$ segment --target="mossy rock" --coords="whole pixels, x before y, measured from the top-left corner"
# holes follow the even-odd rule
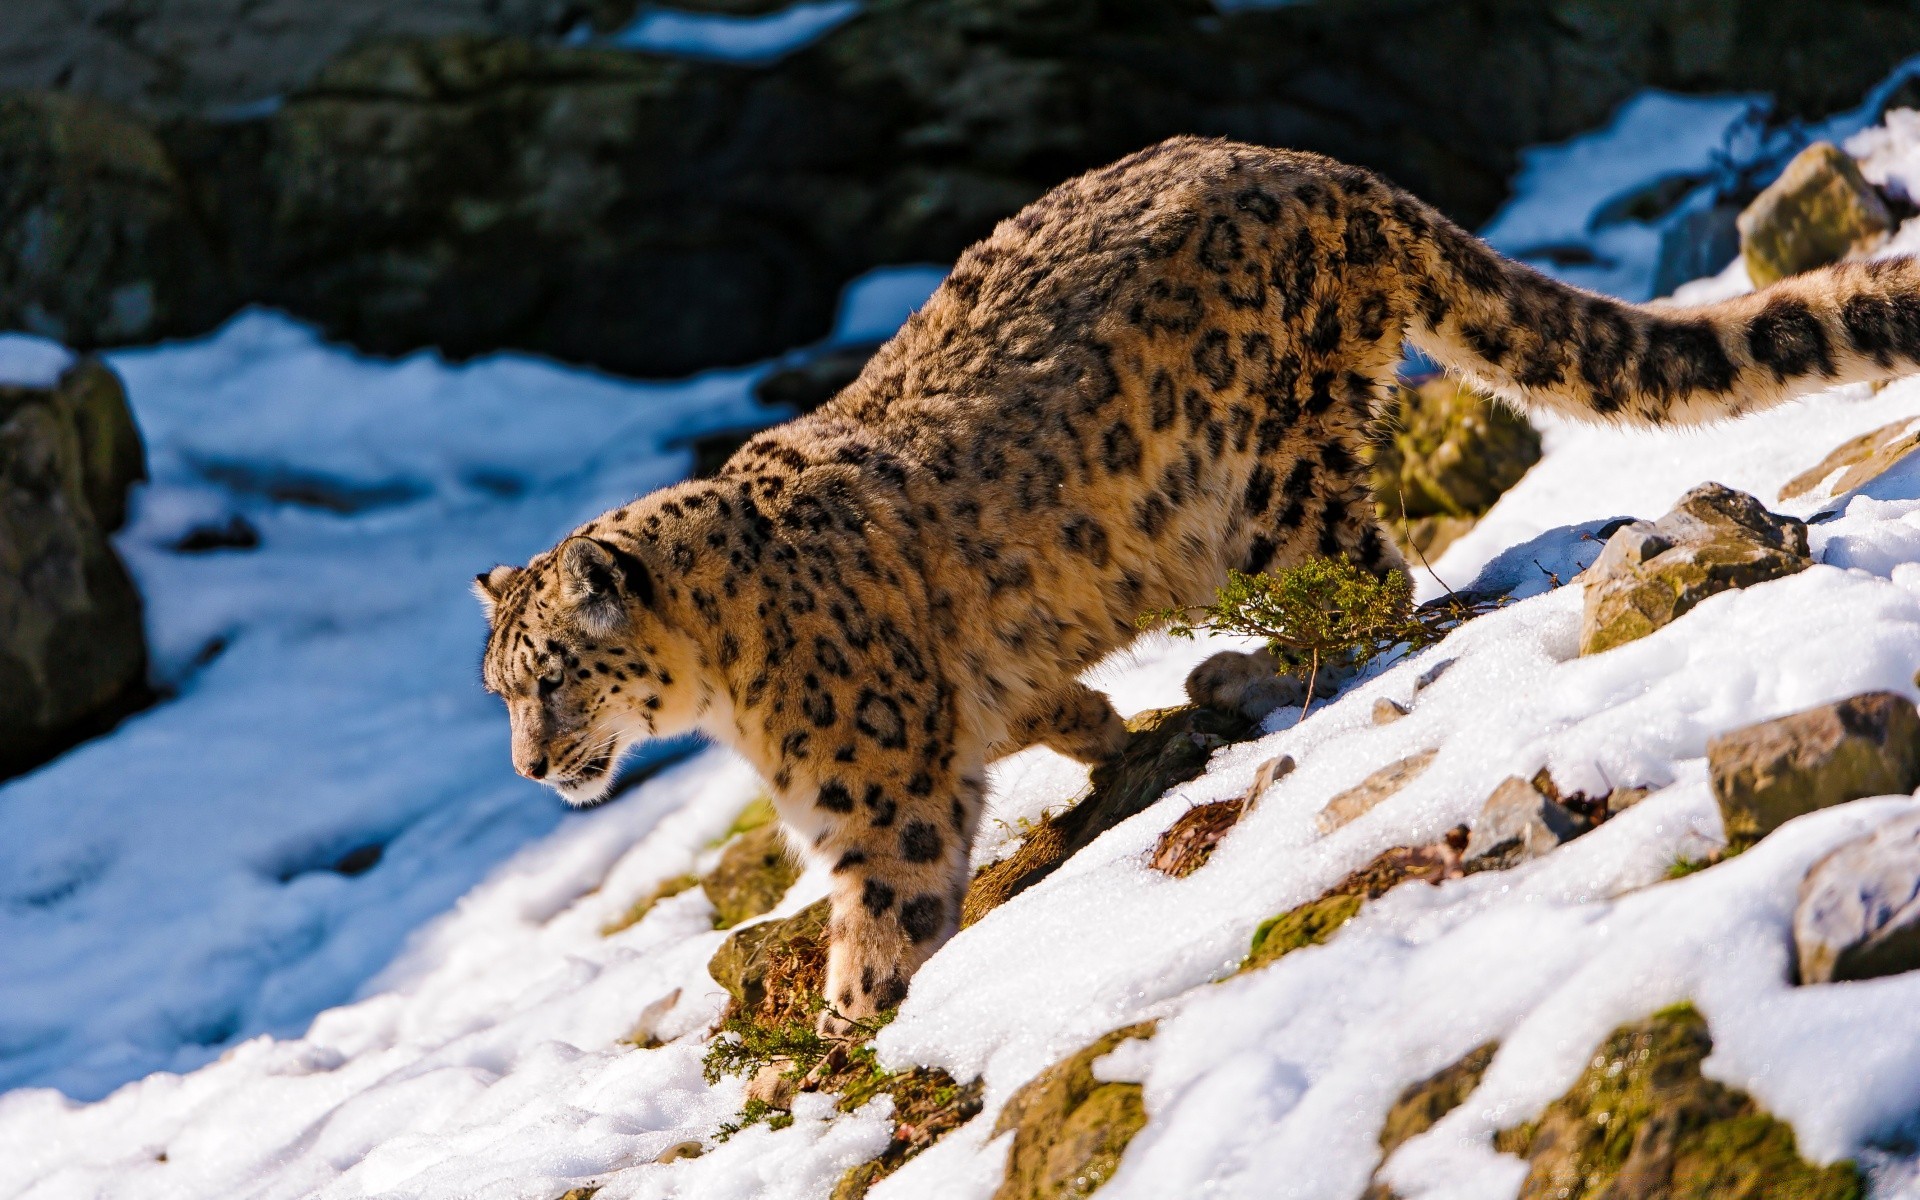
[[[1526,419],[1487,395],[1444,375],[1412,387],[1397,388],[1395,406],[1383,424],[1387,434],[1374,450],[1372,463],[1378,512],[1390,526],[1397,526],[1401,518],[1478,518],[1541,457],[1541,438]],[[1448,527],[1449,540],[1465,530],[1457,524]],[[1437,526],[1426,534],[1430,546],[1439,532]]]
[[[1028,834],[1014,855],[977,871],[963,904],[962,925],[970,925],[1046,876],[1104,832],[1149,807],[1171,787],[1200,776],[1216,748],[1251,737],[1258,727],[1242,715],[1192,705],[1143,712],[1127,722],[1132,736],[1119,757],[1093,768],[1090,793],[1065,813],[1047,816]]]
[[[77,742],[101,732],[153,698],[148,686],[141,597],[108,537],[124,518],[126,488],[146,473],[139,435],[116,375],[90,358],[68,369],[50,388],[0,385],[0,779],[33,767]]]
[[[1357,914],[1364,903],[1364,897],[1357,894],[1332,894],[1314,900],[1266,920],[1257,928],[1241,970],[1254,970],[1268,965],[1294,950],[1323,943]]]
[[[1152,1037],[1156,1027],[1152,1021],[1116,1029],[1042,1072],[1016,1092],[1001,1112],[992,1136],[1014,1131],[1005,1178],[993,1200],[1058,1200],[1092,1194],[1113,1175],[1128,1144],[1147,1120],[1139,1083],[1100,1081],[1092,1074],[1092,1064],[1128,1040]]]
[[[710,960],[708,970],[712,978],[724,988],[742,1009],[765,1014],[769,1020],[779,1020],[783,1013],[774,1011],[806,1008],[824,985],[829,902],[824,898],[788,918],[757,923],[732,933]]]
[[[1617,529],[1585,575],[1580,653],[1593,655],[1641,638],[1678,619],[1711,595],[1794,574],[1812,565],[1804,522],[1770,513],[1749,495],[1709,482],[1687,492],[1673,510],[1655,522],[1637,521]]]
[[[1850,439],[1836,447],[1821,462],[1787,482],[1778,493],[1781,501],[1793,500],[1819,490],[1830,496],[1838,496],[1863,486],[1897,465],[1920,446],[1920,423],[1911,417],[1906,417]],[[1833,484],[1824,487],[1830,477]]]
[[[1498,1049],[1498,1044],[1490,1042],[1477,1047],[1441,1071],[1406,1088],[1396,1100],[1386,1117],[1378,1139],[1383,1155],[1389,1155],[1403,1143],[1429,1130],[1442,1118],[1461,1105],[1478,1086]]]
[[[801,874],[801,867],[787,852],[776,810],[769,799],[760,797],[745,807],[728,829],[710,844],[726,846],[716,865],[703,876],[683,875],[665,880],[601,930],[607,937],[639,923],[659,902],[698,886],[703,890],[715,909],[714,928],[729,929],[774,909]]]
[[[1909,794],[1920,785],[1920,714],[1906,697],[1891,692],[1872,692],[1717,735],[1706,744],[1710,779],[1730,845],[1749,846],[1789,820],[1814,811],[1865,797]]]
[[[1348,875],[1319,897],[1264,921],[1254,932],[1248,954],[1238,970],[1242,972],[1263,968],[1294,950],[1325,942],[1360,911],[1366,901],[1377,898],[1403,883],[1415,881],[1436,885],[1460,873],[1459,848],[1462,844],[1458,830],[1447,841],[1433,845],[1391,848],[1378,854],[1364,866]]]
[[[1851,157],[1829,142],[1816,142],[1797,155],[1774,183],[1765,189],[1736,220],[1748,275],[1756,287],[1765,287],[1786,277],[1835,262],[1858,250],[1870,248],[1895,226],[1884,201],[1863,176]]]
[[[1817,1167],[1800,1158],[1791,1127],[1764,1113],[1747,1094],[1704,1077],[1699,1066],[1713,1048],[1707,1022],[1691,1005],[1680,1005],[1614,1031],[1595,1054],[1588,1068],[1565,1095],[1551,1103],[1538,1121],[1497,1134],[1496,1149],[1528,1159],[1529,1168],[1519,1200],[1837,1200],[1856,1200],[1865,1193],[1862,1175],[1850,1161]]]
[[[723,852],[720,860],[700,882],[715,910],[715,929],[729,929],[775,908],[801,873],[801,868],[790,855],[779,823],[758,825],[733,840]]]

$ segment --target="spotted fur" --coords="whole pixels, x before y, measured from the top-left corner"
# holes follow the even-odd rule
[[[1427,206],[1366,172],[1311,155],[1180,137],[1059,186],[961,256],[943,286],[832,403],[751,440],[715,478],[674,485],[592,521],[524,569],[501,567],[479,580],[494,625],[483,670],[512,713],[514,764],[580,802],[601,795],[620,751],[638,738],[698,728],[735,747],[764,772],[794,842],[834,868],[828,1002],[844,1018],[897,1004],[917,967],[955,930],[989,761],[1035,742],[1090,763],[1116,751],[1125,729],[1106,699],[1077,680],[1083,671],[1133,639],[1140,612],[1208,599],[1229,568],[1257,571],[1320,555],[1345,555],[1378,574],[1402,568],[1376,521],[1362,450],[1367,426],[1408,340],[1448,367],[1519,404],[1620,423],[1696,422],[1748,411],[1833,382],[1913,370],[1920,357],[1920,290],[1907,260],[1832,268],[1698,311],[1630,306],[1573,289],[1499,257]]]

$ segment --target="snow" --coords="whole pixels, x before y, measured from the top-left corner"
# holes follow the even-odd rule
[[[469,364],[358,359],[279,317],[250,313],[207,340],[114,354],[147,438],[155,472],[119,542],[147,598],[157,667],[176,697],[0,792],[0,1190],[27,1197],[553,1197],[591,1183],[602,1197],[825,1197],[841,1172],[887,1143],[886,1101],[843,1116],[823,1097],[802,1098],[791,1127],[710,1140],[743,1102],[742,1083],[702,1081],[703,1038],[724,1001],[704,966],[720,940],[704,895],[688,891],[611,937],[600,930],[662,880],[699,867],[759,782],[721,751],[693,753],[600,808],[575,814],[507,770],[503,717],[473,678],[482,625],[465,582],[493,561],[520,561],[577,521],[686,470],[685,437],[752,421],[751,369],[650,386],[503,355]],[[1871,1163],[1879,1197],[1920,1195],[1910,1143],[1920,1109],[1920,974],[1805,989],[1788,984],[1791,909],[1805,867],[1835,845],[1915,807],[1911,796],[1867,799],[1796,820],[1739,857],[1675,881],[1666,869],[1723,844],[1702,755],[1713,734],[1873,688],[1913,695],[1920,654],[1920,467],[1900,467],[1855,493],[1777,501],[1779,487],[1854,433],[1920,416],[1920,376],[1874,391],[1856,387],[1710,428],[1639,433],[1544,422],[1545,458],[1433,567],[1450,585],[1511,588],[1518,601],[1370,674],[1302,721],[1290,710],[935,954],[876,1047],[886,1065],[928,1064],[985,1080],[985,1112],[873,1189],[874,1200],[985,1200],[1000,1183],[1007,1142],[988,1137],[1001,1105],[1035,1072],[1115,1026],[1158,1017],[1159,1032],[1101,1058],[1098,1077],[1141,1081],[1149,1118],[1102,1197],[1354,1197],[1378,1169],[1404,1198],[1512,1196],[1523,1166],[1490,1150],[1489,1133],[1529,1119],[1573,1081],[1610,1029],[1686,998],[1702,1009],[1716,1042],[1705,1069],[1792,1123],[1804,1154]],[[1578,657],[1579,589],[1567,586],[1617,517],[1658,517],[1685,489],[1711,478],[1811,521],[1812,569],[1707,600],[1672,626],[1601,656]],[[1385,848],[1428,841],[1471,817],[1500,780],[1544,768],[1568,790],[1644,784],[1653,795],[1578,841],[1521,868],[1389,892],[1330,940],[1249,975],[1231,975],[1261,919],[1311,898]],[[1595,187],[1507,228],[1578,231],[1602,201],[1686,166],[1674,143],[1735,112],[1649,100],[1614,123]],[[1036,748],[994,765],[978,860],[1011,850],[1025,824],[1083,792],[1087,769]],[[1172,881],[1144,866],[1158,835],[1191,804],[1242,794],[1267,758],[1297,760],[1196,874]],[[1381,1164],[1376,1133],[1397,1093],[1490,1039],[1502,1049],[1470,1101]],[[1219,645],[1155,638],[1092,675],[1125,712],[1178,701],[1183,672]],[[877,272],[846,296],[834,341],[857,342],[921,302],[937,268]],[[1386,764],[1432,748],[1431,767],[1364,817],[1323,836],[1314,819],[1330,797]],[[260,530],[260,549],[191,555],[168,549],[189,529],[237,516]],[[1618,129],[1668,113],[1638,170]],[[1693,302],[1747,288],[1738,265],[1677,295]],[[819,869],[803,875],[776,912],[791,914],[827,890]],[[379,844],[379,862],[358,875],[328,869],[349,851]],[[1405,719],[1373,725],[1378,697],[1411,705]],[[660,1152],[693,1138],[703,1156],[657,1165]],[[1529,186],[1560,188],[1542,157],[1529,159]],[[663,1047],[625,1044],[644,1014]],[[1874,144],[1894,163],[1913,139]]]
[[[769,63],[809,45],[855,17],[863,7],[861,0],[802,0],[769,14],[750,16],[688,11],[645,5],[628,24],[605,38],[606,43],[625,49],[754,65]]]
[[[1753,138],[1768,102],[1761,96],[1699,97],[1648,91],[1624,104],[1605,128],[1558,145],[1523,150],[1515,197],[1484,226],[1480,235],[1505,254],[1534,263],[1571,283],[1633,300],[1651,299],[1662,228],[1652,221],[1631,219],[1627,211],[1632,200],[1654,187],[1677,186],[1689,192],[1712,182],[1717,166]]]
[[[0,386],[47,388],[54,386],[75,361],[74,355],[59,343],[46,338],[28,334],[7,332],[0,334]]]
[[[847,285],[840,300],[830,341],[842,345],[855,345],[883,340],[905,323],[906,319],[930,297],[945,277],[947,268],[935,265],[906,265],[878,268],[859,276]]]

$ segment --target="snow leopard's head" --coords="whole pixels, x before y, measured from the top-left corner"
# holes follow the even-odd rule
[[[575,535],[522,568],[501,565],[475,579],[475,590],[492,623],[482,666],[483,684],[506,702],[512,726],[512,761],[519,774],[553,787],[570,805],[585,806],[605,796],[621,753],[644,738],[682,733],[692,726],[694,714],[689,695],[692,653],[687,639],[663,620],[658,610],[655,572],[638,553],[610,538]]]

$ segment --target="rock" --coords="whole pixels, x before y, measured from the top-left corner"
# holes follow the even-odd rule
[[[1404,1089],[1387,1114],[1378,1138],[1383,1156],[1389,1156],[1402,1143],[1427,1131],[1443,1117],[1463,1103],[1478,1085],[1498,1049],[1498,1044],[1490,1042],[1477,1047],[1443,1070]]]
[[[1397,847],[1384,851],[1314,900],[1264,921],[1254,932],[1248,955],[1239,969],[1243,972],[1266,966],[1294,950],[1323,942],[1360,911],[1366,900],[1375,899],[1403,883],[1415,880],[1433,885],[1461,876],[1461,851],[1466,843],[1465,827],[1451,831],[1445,841],[1429,846]]]
[[[1365,897],[1359,893],[1337,891],[1263,921],[1251,939],[1248,955],[1240,967],[1241,972],[1259,969],[1298,949],[1323,943],[1357,914],[1364,903]]]
[[[666,1043],[658,1036],[660,1023],[669,1015],[678,1003],[682,989],[676,988],[647,1005],[641,1012],[629,1032],[619,1040],[624,1043],[645,1049],[656,1048]]]
[[[1538,857],[1591,829],[1591,821],[1562,804],[1557,795],[1547,795],[1526,779],[1510,776],[1492,792],[1473,824],[1465,855],[1469,869],[1483,869],[1495,862],[1502,868]]]
[[[793,1060],[781,1058],[764,1064],[753,1075],[746,1086],[746,1099],[750,1102],[757,1101],[771,1109],[789,1110],[797,1082]]]
[[[1379,426],[1383,438],[1373,447],[1371,460],[1377,510],[1384,526],[1408,558],[1433,560],[1466,531],[1540,458],[1540,437],[1526,419],[1492,398],[1443,375],[1412,386],[1397,387],[1394,406]]]
[[[1869,834],[1841,845],[1814,864],[1801,885],[1793,925],[1800,983],[1811,984],[1864,979],[1900,973],[1920,967],[1920,813],[1893,818]]]
[[[1591,129],[1645,86],[1773,92],[1785,114],[1813,115],[1853,105],[1920,36],[1920,16],[1871,0],[1834,0],[1814,14],[1788,0],[1705,0],[1709,10],[1610,1],[1580,20],[1515,0],[1485,6],[1415,5],[1385,21],[1363,0],[1215,9],[1199,0],[1152,6],[1132,0],[878,0],[814,46],[754,68],[560,43],[582,15],[604,29],[632,8],[630,0],[437,0],[429,5],[233,0],[91,0],[86,21],[53,0],[15,0],[0,28],[0,88],[59,88],[116,102],[165,145],[190,205],[166,199],[159,224],[181,235],[148,237],[118,197],[121,177],[61,167],[65,144],[43,140],[40,158],[0,149],[0,173],[15,196],[43,193],[17,165],[49,163],[80,181],[55,204],[0,205],[0,285],[33,274],[42,325],[91,345],[152,309],[151,330],[199,333],[244,303],[273,303],[369,350],[398,353],[432,345],[458,357],[509,346],[649,377],[769,357],[824,336],[845,281],[884,263],[944,262],[1049,185],[1178,131],[1223,135],[1323,152],[1378,169],[1471,227],[1502,203],[1521,148]],[[52,271],[23,271],[49,212],[76,250]],[[772,0],[702,0],[711,12],[763,11]],[[1426,530],[1431,555],[1447,530]]]
[[[1438,752],[1437,748],[1429,748],[1396,761],[1372,773],[1358,784],[1339,793],[1330,799],[1318,815],[1317,824],[1321,834],[1329,833],[1359,818],[1422,774],[1431,763]]]
[[[602,30],[617,25],[634,10],[632,0],[439,0],[429,4],[396,4],[388,0],[330,0],[320,4],[279,0],[91,0],[83,11],[58,0],[8,0],[8,21],[0,24],[0,89],[63,89],[127,105],[151,116],[176,117],[192,114],[228,118],[271,105],[272,99],[306,84],[327,61],[357,44],[380,38],[439,35],[460,32],[552,37],[563,34],[584,16]]]
[[[1300,705],[1305,701],[1306,680],[1291,673],[1281,673],[1278,663],[1267,649],[1251,652],[1222,651],[1211,656],[1190,671],[1185,681],[1185,692],[1194,704],[1227,712],[1235,712],[1256,723],[1279,708]],[[1356,673],[1349,664],[1328,662],[1320,670],[1313,690],[1316,699],[1333,696]]]
[[[240,303],[211,239],[196,215],[191,187],[153,129],[109,105],[80,97],[40,93],[0,94],[0,238],[0,328],[23,329],[83,349],[206,331]]]
[[[1580,653],[1592,655],[1637,639],[1677,619],[1712,594],[1792,574],[1812,564],[1804,522],[1770,513],[1750,496],[1711,482],[1690,490],[1673,510],[1655,522],[1635,521],[1618,529],[1583,577],[1585,589]]]
[[[1895,466],[1920,446],[1920,423],[1908,417],[1848,440],[1831,451],[1820,463],[1790,480],[1780,489],[1779,500],[1786,501],[1819,491],[1826,495],[1837,496],[1863,486]],[[1842,473],[1828,485],[1828,481],[1836,472]]]
[[[807,1018],[810,1004],[824,985],[829,902],[823,898],[789,918],[761,922],[733,932],[715,953],[708,964],[709,975],[727,991],[735,1004],[767,1026]]]
[[[1911,701],[1894,693],[1872,692],[1715,736],[1708,741],[1707,754],[1712,786],[1730,845],[1752,844],[1796,816],[1863,797],[1911,793],[1920,783],[1920,717]]]
[[[1540,437],[1526,419],[1488,396],[1444,375],[1414,386],[1397,388],[1395,409],[1382,425],[1391,439],[1374,449],[1373,470],[1378,510],[1384,522],[1394,526],[1403,515],[1409,519],[1442,516],[1471,519],[1482,514],[1540,458]]]
[[[0,778],[25,770],[112,723],[149,700],[140,597],[107,538],[124,518],[126,489],[146,474],[140,440],[116,376],[95,360],[81,360],[50,389],[0,386]]]
[[[730,841],[716,866],[701,878],[700,884],[715,908],[715,929],[728,929],[774,909],[801,873],[801,868],[789,854],[781,826],[776,822],[756,827]]]
[[[1217,747],[1252,736],[1255,727],[1241,715],[1209,708],[1183,707],[1143,712],[1127,722],[1133,736],[1119,757],[1093,768],[1090,793],[1065,813],[1047,816],[1030,831],[1015,854],[976,872],[963,904],[962,926],[969,925],[1047,875],[1105,831],[1145,809],[1171,787],[1199,776]]]
[[[706,1150],[700,1141],[686,1140],[671,1145],[657,1155],[654,1161],[660,1164],[666,1164],[682,1160],[701,1157]]]
[[[1739,216],[1737,225],[1747,272],[1756,287],[1764,287],[1783,278],[1835,262],[1854,252],[1875,247],[1895,225],[1884,201],[1861,174],[1851,157],[1829,142],[1816,142],[1796,156],[1777,180],[1765,189]]]
[[[876,343],[850,346],[835,346],[796,357],[767,374],[754,387],[755,400],[773,410],[765,421],[738,428],[718,431],[694,438],[690,443],[695,457],[693,474],[704,479],[717,474],[728,458],[757,432],[780,421],[815,410],[853,382],[877,348]]]
[[[1126,1041],[1151,1037],[1156,1026],[1150,1022],[1114,1030],[1030,1080],[1010,1098],[994,1126],[993,1137],[1013,1131],[1005,1180],[994,1194],[994,1200],[1061,1200],[1088,1195],[1112,1176],[1129,1141],[1146,1122],[1141,1084],[1096,1080],[1092,1064]]]
[[[1371,721],[1376,726],[1390,724],[1410,714],[1410,708],[1389,698],[1381,697],[1376,700],[1371,711]]]
[[[589,1185],[571,1189],[560,1196],[557,1200],[592,1200],[602,1190],[598,1185]]]
[[[1864,1192],[1862,1176],[1850,1161],[1817,1168],[1799,1157],[1792,1128],[1763,1112],[1748,1095],[1702,1076],[1699,1065],[1713,1047],[1706,1021],[1690,1006],[1682,1005],[1614,1031],[1596,1052],[1589,1066],[1566,1094],[1551,1103],[1538,1121],[1496,1134],[1495,1149],[1529,1160],[1518,1200],[1576,1197],[1615,1200],[1857,1200]]]

